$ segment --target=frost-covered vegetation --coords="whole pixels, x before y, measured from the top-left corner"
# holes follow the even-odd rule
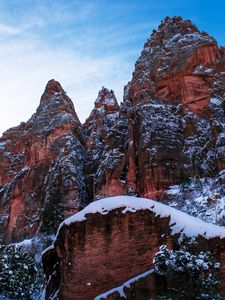
[[[217,295],[218,281],[216,277],[216,272],[220,269],[220,264],[214,260],[209,252],[201,252],[194,254],[190,252],[185,248],[178,250],[169,250],[166,245],[162,245],[159,251],[155,255],[153,262],[155,267],[155,273],[165,278],[167,285],[167,289],[162,296],[162,299],[170,299],[175,292],[180,296],[179,300],[183,297],[188,297],[191,299],[199,299],[206,300],[221,299],[219,295]]]
[[[225,226],[225,190],[224,186],[225,178],[225,171],[223,170],[218,174],[214,177],[210,178],[196,178],[186,182],[180,185],[171,186],[166,192],[168,197],[166,204],[167,204],[191,215],[201,219],[206,222],[220,225]]]
[[[0,299],[19,299],[28,300],[37,299],[39,294],[42,287],[43,280],[43,276],[41,267],[40,263],[36,262],[33,255],[29,253],[23,251],[21,247],[18,247],[15,243],[10,245],[0,245]]]

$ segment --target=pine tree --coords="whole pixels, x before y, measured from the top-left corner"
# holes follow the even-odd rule
[[[220,299],[219,295],[217,295],[217,290],[218,282],[215,275],[216,271],[220,268],[220,264],[214,260],[209,252],[202,252],[195,254],[190,253],[187,249],[173,250],[168,249],[166,245],[160,246],[160,251],[156,253],[153,261],[155,270],[155,273],[166,278],[168,284],[167,291],[166,295],[161,296],[171,296],[172,290],[178,292],[182,295],[188,296],[191,299],[207,300]],[[180,286],[178,291],[177,286],[176,278],[183,278],[185,281],[185,286]]]
[[[20,299],[29,300],[33,298],[36,293],[37,295],[40,291],[42,282],[42,274],[40,266],[36,262],[34,258],[30,253],[23,252],[22,248],[12,244],[10,245],[0,245],[0,288],[1,294],[11,299]]]

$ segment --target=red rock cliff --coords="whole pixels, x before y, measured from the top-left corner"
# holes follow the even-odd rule
[[[89,187],[94,199],[102,196],[124,194],[137,194],[141,196],[158,199],[164,198],[164,192],[168,186],[185,182],[195,177],[209,177],[215,175],[224,168],[224,79],[224,48],[219,48],[215,40],[206,33],[202,32],[192,23],[179,17],[167,18],[161,24],[157,31],[153,31],[152,35],[146,43],[140,57],[136,63],[132,79],[124,89],[124,100],[120,107],[114,105],[114,118],[109,119],[111,112],[109,108],[102,104],[106,99],[111,97],[104,91],[100,92],[98,103],[84,125],[88,130],[88,157],[95,167],[91,169]],[[87,163],[87,168],[89,171],[91,163]]]
[[[52,231],[51,226],[55,227],[57,224],[49,224],[48,218],[59,223],[65,217],[77,211],[79,207],[87,201],[87,193],[84,181],[84,177],[82,163],[82,158],[84,154],[84,136],[80,122],[77,117],[72,102],[56,80],[49,81],[41,98],[40,104],[36,112],[29,121],[7,131],[3,135],[0,140],[1,147],[0,152],[1,157],[0,164],[0,184],[2,187],[0,212],[1,214],[1,225],[2,239],[8,241],[28,236],[32,236],[41,231]],[[55,209],[55,216],[52,214]]]
[[[47,85],[36,113],[26,122],[5,132],[0,139],[0,207],[1,237],[7,240],[31,236],[52,226],[57,227],[47,221],[49,212],[60,215],[60,220],[83,207],[86,203],[103,197],[125,194],[142,196],[162,200],[167,200],[166,190],[172,185],[182,185],[195,178],[211,178],[224,170],[225,162],[224,116],[225,70],[225,51],[223,47],[219,48],[214,38],[201,31],[188,20],[177,17],[171,18],[167,17],[148,39],[138,60],[131,80],[124,89],[124,98],[122,103],[118,105],[114,92],[103,87],[95,101],[94,108],[84,125],[81,125],[74,110],[72,102],[58,82],[51,80]],[[220,186],[224,186],[223,180]]]

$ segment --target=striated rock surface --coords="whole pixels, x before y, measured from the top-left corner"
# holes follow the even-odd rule
[[[189,20],[184,20],[180,17],[171,18],[167,17],[158,28],[158,30],[153,32],[150,38],[145,45],[141,55],[136,64],[129,92],[131,98],[134,104],[151,96],[156,97],[168,104],[175,103],[181,103],[192,111],[199,115],[207,113],[209,100],[211,95],[212,79],[215,72],[216,60],[218,53],[218,47],[216,41],[205,32],[200,32],[196,26]]]
[[[164,191],[168,186],[185,182],[194,177],[209,177],[214,176],[220,171],[224,169],[224,155],[225,151],[224,136],[225,132],[224,115],[224,48],[219,48],[215,40],[207,34],[199,31],[197,27],[190,22],[179,17],[171,18],[167,17],[146,43],[140,57],[136,63],[132,79],[128,84],[125,90],[125,102],[130,103],[131,107],[128,113],[128,125],[129,156],[128,173],[127,178],[131,177],[136,193],[142,196],[158,199],[165,198]]]
[[[1,184],[0,205],[1,238],[8,241],[18,239],[28,236],[32,236],[39,232],[53,233],[61,221],[72,213],[78,211],[79,207],[85,204],[88,199],[83,170],[83,159],[85,148],[85,138],[81,124],[75,112],[72,102],[66,94],[59,83],[54,80],[49,81],[41,98],[40,104],[36,112],[27,123],[23,123],[19,126],[6,131],[0,139],[0,186]]]
[[[137,281],[134,293],[139,296],[135,298],[129,291],[129,284],[126,290],[127,299],[156,299],[156,294],[166,288],[166,283],[158,281],[157,285],[155,275],[151,275],[152,260],[160,245],[165,244],[172,249],[178,249],[185,238],[196,238],[193,251],[211,251],[215,258],[221,262],[220,277],[222,283],[225,278],[225,228],[205,223],[169,207],[150,200],[125,196],[127,197],[117,197],[99,200],[96,205],[91,204],[78,214],[66,220],[60,227],[53,247],[46,251],[43,256],[44,269],[47,275],[46,299],[50,299],[58,290],[57,298],[66,300],[117,299],[123,299],[122,292],[118,287],[128,280],[137,276],[136,280],[131,280],[131,282]],[[189,299],[175,293],[173,299]],[[139,282],[145,279],[145,289],[141,290],[141,286]],[[223,296],[225,296],[223,283],[220,288]],[[98,296],[112,289],[107,296]]]

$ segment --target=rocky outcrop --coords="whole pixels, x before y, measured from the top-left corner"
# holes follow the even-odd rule
[[[176,103],[181,103],[190,110],[200,115],[207,113],[209,100],[211,95],[212,79],[215,72],[216,60],[218,53],[218,47],[216,41],[205,32],[200,32],[196,26],[189,20],[184,20],[180,17],[171,18],[167,17],[158,28],[158,30],[153,32],[150,38],[145,45],[141,55],[136,64],[129,92],[131,98],[134,104],[151,96],[156,97],[168,104]]]
[[[177,17],[171,18],[167,17],[146,43],[140,57],[136,63],[132,79],[126,88],[125,95],[126,102],[130,102],[131,107],[128,114],[128,124],[134,124],[128,127],[129,145],[129,158],[132,167],[128,167],[127,179],[132,174],[133,185],[137,194],[147,197],[159,199],[165,198],[164,191],[168,186],[185,182],[194,177],[209,177],[224,169],[224,74],[224,48],[219,49],[215,40],[207,34],[198,30],[190,21]],[[132,168],[133,172],[128,169]]]
[[[139,295],[138,299],[142,300],[151,298],[155,299],[158,292],[166,289],[165,282],[159,282],[155,285],[156,277],[148,270],[152,270],[152,260],[160,245],[166,244],[173,249],[179,248],[181,241],[189,237],[196,238],[193,251],[211,251],[215,258],[221,262],[220,276],[221,284],[225,278],[225,228],[205,223],[169,207],[150,200],[132,197],[116,197],[100,200],[96,204],[92,204],[76,215],[66,220],[60,227],[53,247],[46,251],[43,256],[44,269],[47,275],[46,299],[50,299],[58,290],[58,298],[66,300],[113,299],[123,299],[119,295],[117,287],[133,277],[139,277],[131,282],[137,281],[134,293]],[[126,291],[127,299],[135,299],[132,294],[127,287]],[[97,296],[115,288],[107,297]],[[188,299],[175,294],[173,299]],[[141,282],[145,280],[145,290],[141,289]],[[225,291],[222,283],[220,292],[225,296]]]
[[[166,199],[165,190],[172,185],[184,183],[195,177],[201,178],[214,176],[220,171],[224,169],[224,89],[224,48],[219,48],[215,40],[206,33],[201,31],[192,23],[179,17],[170,18],[168,16],[154,32],[146,43],[139,59],[136,64],[132,79],[124,89],[124,100],[119,108],[115,103],[112,110],[104,104],[109,99],[116,99],[110,92],[103,89],[100,93],[92,113],[85,123],[88,139],[88,157],[87,170],[91,170],[91,177],[89,174],[89,188],[94,199],[107,195],[132,194],[157,199]],[[107,119],[109,115],[115,115],[111,123]]]
[[[85,131],[88,138],[86,143],[87,151],[86,162],[85,166],[86,174],[90,195],[96,199],[103,196],[113,196],[127,193],[125,182],[125,150],[127,138],[127,122],[126,111],[123,105],[119,108],[114,92],[102,87],[95,102],[95,106],[85,124]]]
[[[6,131],[0,139],[0,241],[6,243],[34,236],[40,233],[49,234],[55,233],[61,221],[79,211],[89,203],[95,201],[91,207],[95,208],[104,203],[100,210],[88,211],[90,207],[74,216],[75,221],[63,225],[59,231],[53,247],[44,253],[44,266],[47,279],[46,300],[58,290],[60,299],[91,299],[106,291],[109,299],[121,299],[114,287],[128,285],[127,280],[136,278],[122,292],[130,299],[154,299],[160,289],[165,289],[167,284],[151,273],[152,258],[160,245],[166,244],[171,248],[177,249],[182,236],[190,237],[185,223],[178,225],[187,215],[175,213],[179,218],[172,218],[170,206],[164,207],[165,215],[156,210],[160,203],[145,199],[147,207],[136,207],[144,201],[134,197],[135,204],[122,206],[113,197],[114,204],[107,210],[107,203],[100,199],[107,196],[128,195],[155,199],[185,211],[206,221],[225,225],[225,193],[225,47],[219,48],[215,39],[200,30],[190,21],[177,17],[171,18],[167,17],[148,39],[137,62],[130,82],[125,86],[123,102],[119,105],[113,91],[103,87],[99,93],[91,113],[83,125],[79,121],[72,102],[58,82],[52,79],[48,82],[36,112],[28,121]],[[216,227],[216,234],[207,236],[206,225],[192,220],[201,229],[197,238],[194,251],[210,251],[222,265],[219,276],[222,283],[225,279],[225,264],[224,235],[219,236],[220,227]],[[224,287],[220,291],[225,294]]]
[[[32,236],[41,231],[51,233],[56,229],[58,224],[67,216],[75,212],[88,200],[83,171],[83,162],[85,139],[82,127],[75,112],[72,102],[66,94],[59,83],[54,80],[49,81],[41,98],[40,104],[36,112],[27,123],[23,123],[19,126],[6,131],[0,139],[0,154],[1,158],[0,165],[1,205],[0,209],[1,217],[1,238],[8,241],[22,238],[28,236]]]

